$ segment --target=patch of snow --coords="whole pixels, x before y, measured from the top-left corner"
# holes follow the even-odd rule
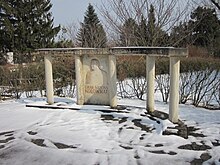
[[[110,108],[105,106],[84,106],[78,107],[82,110],[31,108],[24,105],[29,104],[46,105],[45,98],[36,98],[26,99],[24,98],[19,100],[4,101],[0,103],[0,164],[5,165],[9,165],[13,164],[20,165],[26,164],[39,165],[56,165],[61,164],[88,165],[101,164],[105,165],[110,164],[114,165],[117,164],[150,164],[188,164],[195,159],[200,159],[201,154],[207,153],[212,157],[203,164],[220,164],[219,159],[220,146],[218,146],[220,137],[220,111],[211,111],[200,108],[196,108],[190,105],[181,105],[179,110],[180,118],[188,126],[199,128],[194,133],[202,134],[206,137],[198,137],[190,135],[188,140],[176,135],[162,135],[163,131],[169,127],[175,127],[175,125],[168,120],[157,119],[153,120],[145,116],[146,101],[131,99],[123,99],[119,100],[119,105],[124,105],[130,108],[121,114],[114,111],[104,112],[95,110],[104,110]],[[192,143],[194,142],[199,145],[205,144],[212,148],[201,151],[182,149],[178,147]],[[76,107],[76,99],[56,98],[56,106]],[[158,100],[155,104],[156,109],[168,113],[169,109],[168,104],[163,103]]]

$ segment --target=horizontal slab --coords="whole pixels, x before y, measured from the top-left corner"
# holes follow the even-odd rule
[[[163,47],[114,47],[110,48],[49,48],[37,49],[35,53],[35,54],[48,55],[46,54],[56,55],[60,54],[79,55],[142,55],[157,56],[174,57],[172,56],[183,57],[187,57],[188,55],[188,50],[185,48],[164,47]]]
[[[95,54],[98,55],[109,54],[109,49],[103,48],[43,48],[41,49],[36,49],[35,54],[40,54],[45,55],[50,54],[55,55],[62,54],[79,55],[91,55]]]
[[[181,56],[186,57],[188,54],[188,50],[186,48],[182,48],[166,47],[112,47],[114,48],[110,48],[112,54],[119,55],[142,55],[159,56],[169,56],[167,57],[176,56]]]

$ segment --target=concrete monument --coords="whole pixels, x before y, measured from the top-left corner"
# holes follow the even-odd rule
[[[77,102],[79,105],[88,104],[105,105],[109,105],[112,107],[117,107],[116,65],[116,56],[125,55],[146,55],[146,78],[148,87],[146,92],[147,96],[146,104],[146,108],[149,113],[154,113],[154,93],[155,65],[155,61],[156,57],[168,57],[170,60],[170,87],[169,110],[169,120],[177,124],[178,120],[179,89],[180,60],[180,59],[188,56],[188,50],[183,48],[165,47],[115,47],[111,48],[101,49],[91,48],[52,48],[40,49],[37,51],[44,55],[45,66],[46,82],[47,101],[50,105],[54,103],[53,94],[52,60],[51,55],[55,55],[59,54],[66,55],[74,55],[75,59],[75,63],[77,96]]]
[[[94,55],[95,52],[91,51],[86,54],[82,53],[82,54],[76,56],[75,64],[76,66],[76,71],[77,93],[77,103],[81,105],[86,104],[106,105],[110,105],[112,107],[116,107],[117,105],[117,98],[116,93],[117,89],[116,84],[116,59],[114,55],[109,54],[109,52],[107,51],[102,52],[104,54],[98,54],[101,52],[97,52]]]
[[[83,72],[86,73],[82,76],[84,76],[85,86],[84,96],[85,98],[85,104],[98,104],[109,105],[109,91],[108,82],[111,82],[109,81],[107,75],[109,74],[108,67],[109,69],[108,63],[107,56],[97,57],[92,57],[84,56],[83,61]]]

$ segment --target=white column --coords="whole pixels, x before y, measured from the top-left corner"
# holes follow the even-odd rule
[[[79,105],[83,105],[84,103],[84,87],[82,66],[82,62],[81,57],[80,55],[76,55],[75,58],[75,63],[76,79],[76,84],[77,100],[77,104]]]
[[[7,55],[7,63],[12,64],[14,64],[13,53],[14,52],[8,52]]]
[[[170,89],[169,106],[169,120],[174,123],[177,123],[178,121],[178,116],[179,112],[178,108],[179,102],[179,83],[180,65],[180,59],[177,57],[170,57]]]
[[[51,55],[45,55],[44,58],[45,67],[45,71],[46,87],[47,103],[49,104],[53,104],[54,102],[54,97],[53,84],[53,80],[52,65],[52,59]]]
[[[109,59],[108,57],[109,63],[109,73],[108,82],[110,83],[109,86],[109,92],[110,106],[113,108],[117,107],[117,86],[116,82],[117,84],[116,67],[116,57],[113,55],[109,55]]]
[[[154,89],[155,85],[154,87],[155,73],[155,57],[151,56],[147,56],[146,61],[146,71],[147,77],[146,75],[147,81],[147,106],[146,104],[148,112],[154,112]]]

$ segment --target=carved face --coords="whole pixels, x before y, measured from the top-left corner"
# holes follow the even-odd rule
[[[96,59],[92,59],[91,62],[90,66],[92,71],[99,69],[100,69],[100,64],[98,60]]]

